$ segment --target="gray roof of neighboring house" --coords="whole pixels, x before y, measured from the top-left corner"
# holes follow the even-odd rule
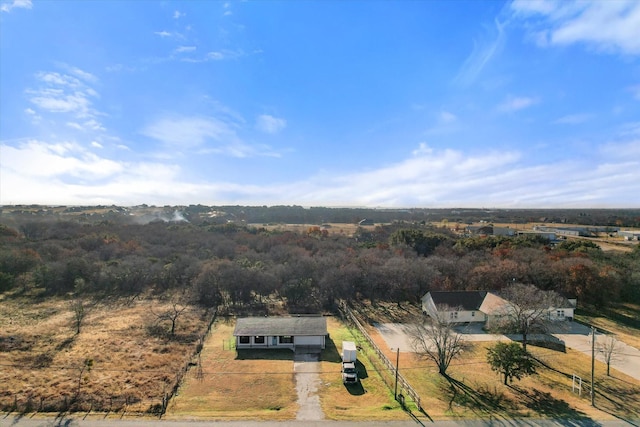
[[[487,291],[433,291],[429,293],[436,307],[440,305],[445,305],[453,308],[460,307],[466,311],[471,311],[478,310],[482,304],[487,293]]]
[[[327,335],[327,331],[326,318],[319,316],[302,316],[298,317],[258,317],[238,318],[233,336],[322,336]]]

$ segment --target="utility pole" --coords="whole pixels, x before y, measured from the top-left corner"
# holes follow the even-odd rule
[[[595,360],[595,342],[596,338],[595,331],[595,327],[591,326],[592,338],[592,350],[591,373],[591,406],[595,407],[595,401],[594,403],[595,398],[594,383]]]
[[[397,399],[398,379],[399,357],[399,348],[397,348],[396,366],[395,375],[395,380],[394,399],[398,400]]]

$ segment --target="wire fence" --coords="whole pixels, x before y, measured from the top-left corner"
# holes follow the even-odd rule
[[[364,327],[349,307],[344,303],[340,303],[339,308],[345,318],[353,324],[359,331],[376,354],[377,358],[383,365],[375,368],[380,368],[381,376],[390,389],[395,389],[396,385],[396,377],[398,388],[400,392],[397,396],[404,396],[403,392],[413,400],[419,410],[422,411],[421,400],[420,396],[414,388],[409,383],[403,375],[396,371],[396,367],[382,351],[371,337]],[[404,406],[403,398],[400,398],[401,402]],[[372,360],[375,366],[379,364]]]

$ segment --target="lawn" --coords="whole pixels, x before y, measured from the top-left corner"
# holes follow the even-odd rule
[[[298,408],[295,380],[293,370],[293,352],[289,350],[244,350],[239,354],[230,346],[235,320],[219,321],[215,324],[211,334],[206,340],[201,355],[201,369],[195,367],[191,369],[177,395],[169,405],[166,417],[172,419],[189,417],[226,420],[255,419],[276,420],[295,419]],[[385,420],[400,419],[406,416],[393,399],[393,395],[378,374],[364,352],[359,354],[358,368],[361,381],[359,385],[347,387],[343,385],[340,371],[341,365],[341,348],[343,340],[354,340],[352,333],[339,319],[327,317],[328,332],[330,337],[321,355],[321,381],[318,391],[322,408],[326,419],[347,420]]]
[[[166,418],[210,418],[224,420],[255,419],[264,419],[277,420],[294,418],[298,408],[293,369],[293,353],[289,350],[243,350],[238,354],[233,346],[233,332],[235,320],[218,320],[205,342],[201,354],[200,367],[195,367],[190,370],[176,397],[169,403]]]
[[[629,345],[640,349],[640,305],[628,303],[621,303],[609,308],[597,310],[590,308],[582,308],[576,311],[575,319],[596,327],[603,331],[614,334],[622,341]]]
[[[472,343],[461,357],[453,361],[448,371],[449,379],[439,375],[434,363],[410,353],[400,353],[400,371],[420,394],[422,406],[426,411],[426,415],[416,414],[426,420],[433,419],[512,418],[543,418],[548,417],[578,419],[640,419],[640,382],[617,372],[611,377],[606,377],[606,365],[596,361],[596,408],[590,406],[589,389],[591,359],[582,353],[568,349],[566,353],[532,346],[527,348],[540,361],[537,365],[537,374],[505,386],[498,374],[492,371],[486,360],[487,347],[492,343]],[[379,346],[392,361],[396,354],[390,350],[375,328],[369,326],[368,331]],[[582,396],[572,392],[572,377],[573,373],[583,378]]]

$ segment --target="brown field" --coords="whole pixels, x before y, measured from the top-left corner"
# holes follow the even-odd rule
[[[167,418],[208,418],[228,420],[241,419],[268,419],[272,420],[295,419],[298,408],[295,380],[293,370],[293,353],[289,350],[246,350],[240,355],[230,346],[235,321],[218,321],[205,343],[201,356],[202,370],[194,369],[190,371],[177,396],[168,407]],[[361,385],[348,388],[342,384],[340,369],[340,353],[342,340],[353,340],[350,330],[335,318],[327,317],[329,337],[327,347],[321,355],[321,384],[318,391],[322,408],[327,419],[356,420],[370,419],[387,420],[405,417],[389,390],[382,381],[367,358],[360,354]]]
[[[412,353],[400,353],[400,371],[420,394],[422,406],[426,411],[426,415],[415,412],[418,417],[423,417],[426,422],[430,419],[503,418],[553,417],[557,418],[628,419],[640,419],[640,382],[613,369],[611,378],[606,376],[606,365],[596,361],[596,408],[590,406],[589,387],[591,359],[580,352],[567,349],[566,353],[532,346],[527,347],[540,362],[537,366],[537,374],[505,386],[498,374],[492,371],[486,360],[486,349],[491,343],[474,343],[462,357],[453,361],[448,371],[451,381],[438,374],[434,363],[418,357]],[[388,349],[383,339],[374,327],[369,327],[368,331],[390,360],[395,360],[395,353]],[[582,396],[572,392],[572,374],[580,375],[583,380]]]
[[[156,412],[161,408],[163,396],[172,390],[178,374],[185,366],[194,351],[199,338],[206,330],[209,320],[203,311],[189,308],[178,320],[175,336],[171,337],[164,333],[169,327],[166,323],[157,324],[157,318],[151,311],[159,313],[171,306],[167,303],[149,299],[132,301],[120,300],[104,302],[86,302],[86,317],[78,335],[74,329],[71,301],[59,298],[42,299],[38,301],[6,297],[1,301],[2,313],[0,320],[0,408],[6,410],[55,412],[69,410]],[[81,369],[87,359],[93,360],[91,369]]]

